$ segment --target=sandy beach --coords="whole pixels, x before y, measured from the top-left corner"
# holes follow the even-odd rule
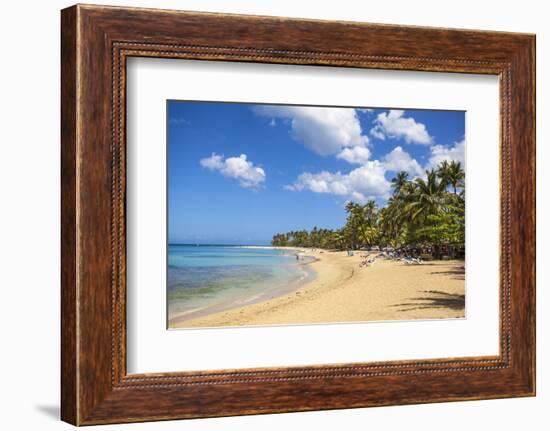
[[[305,250],[304,255],[313,256],[318,260],[310,264],[317,274],[316,278],[291,293],[261,302],[188,320],[175,318],[170,321],[170,328],[299,324],[418,319],[459,318],[465,317],[464,302],[465,294],[464,261],[432,261],[417,265],[409,265],[403,262],[379,259],[371,266],[366,267],[359,265],[368,252],[355,252],[352,257],[343,252],[316,250]]]

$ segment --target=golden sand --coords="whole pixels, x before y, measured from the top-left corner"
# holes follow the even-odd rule
[[[465,288],[463,261],[432,261],[417,265],[410,265],[403,262],[378,259],[371,267],[360,266],[368,252],[355,252],[353,256],[347,256],[345,252],[335,252],[306,250],[305,254],[315,256],[318,260],[310,264],[317,273],[317,277],[294,292],[262,302],[228,310],[188,320],[170,322],[170,327],[203,327],[324,323],[370,321],[451,318],[460,318],[465,316],[464,304]]]

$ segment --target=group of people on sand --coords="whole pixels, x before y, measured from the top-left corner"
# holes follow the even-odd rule
[[[361,267],[366,267],[374,265],[374,264],[376,261],[377,256],[373,257],[370,257],[370,255],[363,255],[362,258],[361,263],[358,265]]]

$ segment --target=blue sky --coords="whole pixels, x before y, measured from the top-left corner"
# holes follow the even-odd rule
[[[452,111],[319,107],[208,102],[167,101],[168,175],[168,218],[170,243],[267,244],[275,233],[317,227],[336,229],[345,224],[344,204],[350,200],[363,203],[371,198],[383,206],[391,192],[390,182],[397,171],[406,170],[412,179],[443,160],[458,160],[464,165],[465,112]]]

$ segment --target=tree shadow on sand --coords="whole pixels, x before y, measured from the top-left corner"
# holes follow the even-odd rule
[[[436,275],[447,275],[451,276],[452,279],[459,280],[465,280],[465,267],[463,266],[455,266],[453,267],[445,270],[439,271],[434,271],[429,274]]]
[[[465,305],[465,295],[455,294],[431,290],[424,291],[425,296],[414,298],[410,298],[409,302],[393,305],[393,307],[400,307],[398,311],[409,311],[429,309],[449,309],[455,311],[464,311]]]

